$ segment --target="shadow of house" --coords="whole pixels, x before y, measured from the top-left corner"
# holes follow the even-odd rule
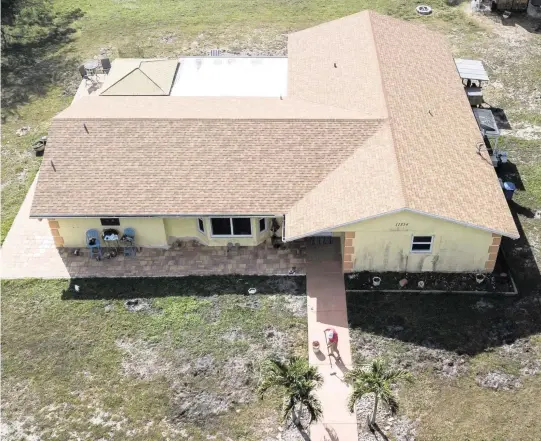
[[[256,287],[258,294],[286,294],[304,296],[306,292],[306,278],[299,276],[255,276],[226,275],[222,276],[197,276],[150,278],[87,278],[71,279],[68,288],[63,291],[62,300],[117,300],[139,298],[155,298],[173,296],[195,296],[202,297],[222,294],[244,294],[248,297],[248,289]]]
[[[512,240],[505,237],[502,241],[502,248],[514,279],[520,296],[527,298],[530,297],[537,299],[537,306],[541,307],[539,300],[539,296],[541,296],[541,274],[531,246],[525,233],[522,224],[521,217],[528,219],[533,219],[535,213],[531,209],[524,207],[511,200],[510,207],[512,213],[520,235],[520,239]],[[541,321],[541,316],[537,319]]]
[[[509,181],[515,184],[517,190],[521,191],[525,191],[525,187],[517,167],[514,163],[508,161],[499,165],[497,171],[499,176],[504,182]]]
[[[540,20],[529,16],[526,12],[513,12],[511,16],[506,19],[502,17],[501,22],[503,26],[520,27],[526,31],[530,33],[541,33],[541,24]]]
[[[493,115],[498,128],[498,129],[503,130],[503,129],[508,130],[512,129],[511,125],[507,116],[505,112],[502,108],[494,107],[490,107],[490,109]]]
[[[435,349],[442,349],[472,356],[482,352],[489,348],[512,343],[517,339],[541,332],[541,276],[530,245],[522,227],[517,207],[524,209],[517,204],[511,203],[511,209],[521,237],[517,240],[503,239],[502,249],[519,291],[519,295],[515,297],[484,296],[484,299],[490,302],[491,308],[478,308],[476,304],[481,298],[477,296],[452,294],[372,293],[347,293],[348,317],[351,328]]]

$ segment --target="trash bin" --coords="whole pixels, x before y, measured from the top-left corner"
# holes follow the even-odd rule
[[[505,195],[505,198],[508,200],[512,200],[514,192],[515,192],[516,188],[515,184],[514,184],[511,182],[504,182],[503,186],[503,190]]]

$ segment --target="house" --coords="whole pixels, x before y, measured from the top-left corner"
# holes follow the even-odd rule
[[[140,247],[167,247],[176,240],[196,240],[207,246],[224,246],[230,243],[253,247],[271,239],[271,225],[281,241],[290,242],[322,234],[341,238],[344,272],[356,270],[393,271],[493,271],[502,236],[516,239],[519,235],[490,160],[444,37],[419,25],[366,11],[289,35],[287,58],[187,57],[164,65],[164,72],[140,61],[114,61],[106,93],[80,97],[53,119],[30,217],[48,219],[58,247],[84,247],[86,229],[134,227]],[[128,89],[142,83],[155,92],[146,97]],[[121,66],[125,75],[114,73]]]

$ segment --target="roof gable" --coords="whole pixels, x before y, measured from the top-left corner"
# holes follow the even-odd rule
[[[136,95],[150,96],[169,95],[173,82],[174,77],[178,64],[176,60],[156,60],[121,59],[113,61],[110,75],[108,76],[100,94],[104,96],[138,96]]]

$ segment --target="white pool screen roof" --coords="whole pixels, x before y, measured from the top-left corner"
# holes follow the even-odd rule
[[[175,96],[190,96],[239,97],[243,96],[262,97],[285,97],[287,93],[288,61],[286,57],[222,57],[188,57],[180,58],[178,69],[170,95]]]

